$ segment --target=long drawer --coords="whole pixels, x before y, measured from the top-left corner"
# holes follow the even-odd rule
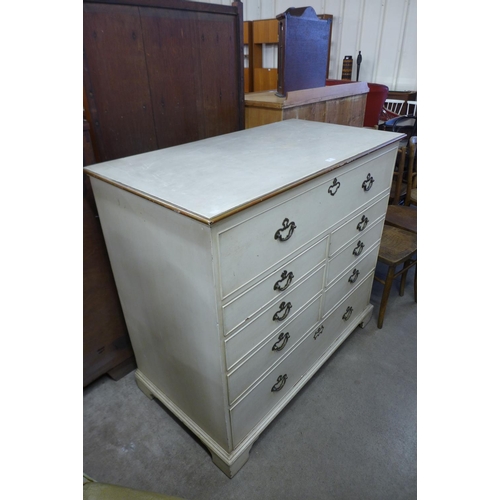
[[[302,337],[318,320],[318,313],[320,304],[321,296],[318,296],[315,300],[310,303],[303,311],[285,326],[279,330],[264,343],[240,366],[228,374],[228,379],[229,399],[231,404],[266,371],[292,349]]]
[[[274,302],[252,321],[239,330],[233,335],[227,338],[225,342],[226,348],[226,361],[228,369],[231,369],[237,362],[274,332],[287,326],[288,324],[314,296],[322,290],[324,282],[324,278],[325,266],[323,265],[306,278],[303,283],[284,295]],[[319,307],[317,313],[319,315]]]
[[[393,155],[392,150],[384,153],[377,152],[370,154],[319,178],[313,183],[315,187],[303,192],[303,186],[290,190],[281,203],[225,229],[218,233],[221,288],[223,298],[266,271],[313,239],[338,223],[362,206],[368,203],[389,188],[392,172],[387,167],[388,157]]]
[[[327,249],[327,238],[324,238],[300,254],[295,258],[282,266],[232,301],[223,306],[224,334],[228,335],[235,329],[253,320],[256,313],[272,301],[277,300],[300,283],[308,273],[326,259]]]
[[[273,369],[266,376],[261,379],[249,393],[230,409],[233,439],[234,446],[238,445],[259,422],[267,416],[292,390],[299,381],[310,371],[314,364],[332,344],[345,335],[347,331],[352,329],[369,302],[373,274],[358,286],[356,293],[352,293],[342,301],[332,314],[321,323],[314,327],[301,343]]]

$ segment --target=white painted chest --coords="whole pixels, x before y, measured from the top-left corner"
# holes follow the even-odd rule
[[[138,367],[136,378],[139,386],[149,397],[156,397],[202,440],[211,452],[215,463],[231,478],[247,460],[251,446],[263,430],[356,327],[369,320],[372,309],[369,300],[400,134],[300,120],[290,120],[87,167],[86,172],[90,175],[108,251]]]

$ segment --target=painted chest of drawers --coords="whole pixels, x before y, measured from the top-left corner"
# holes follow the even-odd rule
[[[400,134],[300,120],[289,120],[88,167],[107,247],[137,363],[136,382],[146,394],[161,401],[208,447],[216,464],[231,478],[247,460],[252,444],[272,420],[358,325],[362,325],[371,317],[370,293]]]

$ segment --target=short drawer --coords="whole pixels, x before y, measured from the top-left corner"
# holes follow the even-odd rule
[[[371,273],[373,272],[377,261],[378,253],[378,247],[374,247],[371,251],[359,260],[353,265],[325,291],[322,311],[324,315],[334,308],[338,303]]]
[[[297,316],[301,310],[323,287],[325,266],[322,266],[308,277],[299,285],[291,291],[287,293],[274,302],[258,316],[226,340],[226,362],[229,370],[240,360],[269,336],[287,327],[289,322]],[[319,315],[319,307],[317,312]]]
[[[302,337],[319,319],[318,312],[319,310],[321,297],[319,295],[315,300],[310,303],[302,312],[287,324],[284,328],[280,329],[256,350],[244,363],[228,375],[229,400],[231,404],[265,372],[291,350]]]
[[[378,243],[381,237],[384,223],[382,218],[379,222],[350,241],[339,254],[335,256],[328,262],[327,269],[327,286],[331,283],[347,269],[357,264],[370,250],[375,244],[378,249]]]
[[[353,329],[353,322],[357,325],[360,321],[360,317],[369,305],[373,281],[373,270],[358,285],[355,290],[352,291],[321,321],[319,329],[323,328],[321,335],[317,335],[316,342],[322,345],[322,352],[327,350],[331,345],[344,339],[348,331]]]
[[[381,217],[385,216],[387,209],[388,198],[385,196],[377,202],[368,206],[360,213],[336,229],[330,236],[329,257],[331,257],[336,253],[348,242],[353,238],[357,236],[361,237],[365,234],[378,222]]]
[[[254,388],[230,410],[234,445],[237,446],[271,411],[277,407],[303,377],[309,373],[319,359],[343,334],[347,336],[348,331],[353,330],[361,315],[369,303],[372,279],[368,278],[357,288],[356,292],[347,297],[331,315],[324,322],[313,328],[304,340],[280,363],[258,382]]]
[[[269,270],[272,266],[285,259],[304,245],[334,226],[359,208],[389,189],[392,176],[392,166],[389,159],[394,153],[390,150],[384,153],[375,152],[322,176],[307,184],[294,189],[276,198],[276,205],[245,220],[236,217],[234,225],[227,221],[227,227],[219,231],[219,255],[222,299],[226,297],[251,280]]]
[[[235,329],[252,320],[256,313],[271,302],[283,296],[287,290],[291,290],[300,283],[311,270],[326,260],[326,238],[325,238],[303,252],[258,283],[230,302],[223,306],[224,330],[226,336]]]

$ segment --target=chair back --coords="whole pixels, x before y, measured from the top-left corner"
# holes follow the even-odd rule
[[[407,101],[406,115],[411,115],[416,117],[417,115],[417,101]]]
[[[385,109],[396,115],[401,115],[405,112],[404,111],[405,100],[391,99],[386,99],[385,103],[384,104]]]
[[[405,199],[406,192],[403,188],[405,187],[403,183],[403,178],[405,173],[406,153],[407,150],[405,146],[398,148],[398,153],[397,155],[393,173],[393,178],[391,186],[391,190],[389,200],[389,204],[398,205]]]
[[[407,183],[407,187],[405,199],[405,205],[408,206],[412,203],[412,190],[416,190],[417,186],[417,136],[412,136],[409,141],[408,156],[408,164]]]

